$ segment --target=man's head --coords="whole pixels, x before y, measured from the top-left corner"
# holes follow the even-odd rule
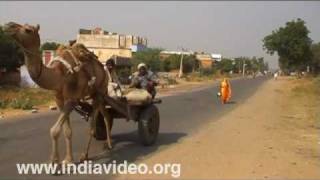
[[[137,68],[139,72],[139,75],[143,75],[142,76],[146,74],[147,72],[147,68],[146,64],[142,63],[140,63]]]
[[[106,62],[106,66],[108,70],[112,70],[115,66],[115,60],[112,58],[108,59]]]

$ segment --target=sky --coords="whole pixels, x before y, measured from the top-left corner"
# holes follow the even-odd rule
[[[242,56],[253,57],[251,56],[264,57],[272,68],[277,67],[277,55],[273,56],[266,54],[262,47],[262,39],[280,26],[284,26],[286,22],[299,18],[304,19],[309,30],[311,39],[315,42],[320,42],[320,2],[314,1],[299,2],[281,1],[282,2],[272,1],[267,2],[261,1],[216,1],[203,1],[199,2],[193,1],[180,1],[174,2],[170,1],[130,1],[126,2],[98,1],[94,2],[90,1],[70,1],[66,2],[62,1],[38,1],[30,2],[16,1],[12,2],[6,1],[0,1],[0,25],[12,21],[20,23],[37,24],[41,24],[40,33],[42,42],[49,41],[56,41],[65,44],[68,40],[75,39],[80,28],[84,28],[89,29],[99,27],[111,32],[116,32],[122,34],[129,34],[141,36],[148,38],[148,47],[160,47],[169,50],[178,50],[182,47],[194,51],[213,53],[220,53],[225,57],[232,58]]]

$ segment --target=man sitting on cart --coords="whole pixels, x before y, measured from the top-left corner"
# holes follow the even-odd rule
[[[156,90],[155,87],[158,83],[158,79],[154,73],[147,68],[146,64],[142,63],[140,63],[137,68],[139,70],[133,74],[132,80],[130,86],[130,88],[144,89],[148,91],[151,95],[153,99],[154,98],[156,94]]]
[[[106,66],[106,73],[108,77],[109,80],[108,85],[108,95],[113,98],[116,99],[121,98],[123,94],[120,86],[120,82],[116,73],[115,66],[115,60],[112,58],[111,58],[107,60],[105,64]]]

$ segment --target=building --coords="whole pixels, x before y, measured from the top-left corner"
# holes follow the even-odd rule
[[[203,54],[196,54],[196,59],[200,62],[200,66],[203,68],[212,68],[214,61],[214,60],[211,55],[212,54],[207,54],[201,53]]]
[[[222,55],[220,54],[213,54],[212,52],[211,56],[214,61],[220,62],[222,59]]]
[[[147,39],[138,36],[128,35],[124,35],[105,31],[100,28],[96,28],[91,30],[80,29],[76,39],[77,43],[82,43],[90,50],[96,54],[101,62],[105,62],[109,58],[114,56],[126,58],[131,58],[133,52],[141,51],[147,47]]]
[[[167,58],[172,55],[183,55],[181,54],[188,56],[193,55],[194,53],[190,51],[186,52],[187,51],[161,51],[159,57],[160,55],[160,60],[163,60]]]
[[[204,53],[195,53],[191,51],[161,51],[160,54],[160,60],[163,60],[167,58],[172,55],[182,55],[182,54],[187,56],[194,55],[195,55],[197,60],[198,60],[201,67],[204,68],[212,68],[213,64],[217,61],[221,61],[222,57],[222,55],[220,54],[216,54],[210,53],[212,54]]]

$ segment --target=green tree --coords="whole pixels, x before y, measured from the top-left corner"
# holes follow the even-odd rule
[[[45,43],[41,45],[40,49],[42,50],[40,51],[47,50],[56,50],[59,46],[61,44],[54,42],[45,42]]]
[[[160,56],[161,49],[157,48],[148,48],[142,51],[137,51],[139,52],[134,53],[132,59],[133,69],[136,70],[136,68],[139,63],[143,63],[147,64],[148,67],[153,71],[159,71],[161,67]]]
[[[247,68],[252,72],[255,73],[259,71],[259,61],[258,60],[255,56],[253,57],[249,60],[250,64],[250,67]]]
[[[20,67],[24,62],[24,57],[23,53],[13,39],[5,34],[4,33],[1,27],[0,28],[0,68],[4,68],[8,71],[13,71]]]
[[[181,56],[181,55],[180,55],[175,54],[171,55],[167,58],[165,60],[161,61],[161,70],[167,72],[173,70],[177,70],[180,68]],[[193,71],[197,66],[197,61],[195,57],[196,56],[190,55],[184,55],[183,58],[183,72],[185,73],[189,73]]]
[[[265,71],[267,67],[265,67],[265,64],[264,59],[265,58],[261,57],[256,60],[258,60],[257,64],[258,62],[258,70],[261,72]]]
[[[152,71],[163,71],[168,72],[172,70],[176,70],[180,68],[181,55],[178,55],[174,54],[163,60],[160,60],[160,53],[163,49],[155,48],[148,48],[144,50],[134,53],[132,59],[133,70],[136,70],[137,65],[140,63],[144,63],[148,65]],[[185,55],[183,59],[183,67],[184,73],[188,73],[192,71],[196,67],[197,63],[195,57],[196,56],[187,56]]]
[[[179,68],[180,66],[181,56],[176,54],[172,54],[174,55],[171,55],[162,62],[167,63],[168,63],[169,71],[174,70],[180,69]],[[184,60],[185,58],[187,56],[184,56]]]
[[[233,60],[225,58],[224,58],[219,62],[217,62],[217,69],[218,69],[223,73],[227,73],[234,70],[234,63],[233,65],[234,61]]]
[[[249,58],[251,57],[239,57],[235,58],[233,68],[234,72],[235,72],[239,73],[243,71],[243,66],[244,62],[246,64],[245,69],[246,72],[254,73],[261,72],[262,72],[269,69],[268,64],[267,62],[264,62],[264,58],[262,57],[257,58],[257,57],[253,56],[255,57]]]
[[[319,43],[314,44],[313,43],[311,47],[312,55],[311,68],[313,73],[319,73],[320,69],[320,41]]]
[[[166,59],[162,61],[164,62],[161,63],[161,71],[165,72],[169,72],[171,70],[170,65],[171,65],[170,60]]]
[[[304,20],[298,19],[286,23],[285,27],[280,27],[279,29],[275,30],[269,35],[266,36],[263,40],[263,47],[265,51],[269,54],[274,55],[272,54],[277,53],[279,57],[279,62],[280,68],[284,71],[289,71],[293,70],[300,71],[306,68],[306,66],[310,63],[311,55],[311,51],[310,47],[312,42],[308,35],[309,35],[309,31],[306,26]]]
[[[235,58],[234,61],[234,67],[233,71],[237,73],[240,73],[241,72],[242,62],[241,58]]]
[[[248,65],[250,62],[250,58],[248,57],[239,57],[235,58],[235,60],[234,71],[238,73],[242,73],[243,69],[243,64],[246,64],[246,69],[249,69],[247,68],[251,66],[249,65],[248,67]]]
[[[187,55],[189,56],[184,56],[183,61],[183,69],[184,73],[189,73],[193,71],[195,71],[195,69],[199,67],[199,63],[195,56],[193,55]],[[180,60],[179,63],[180,64]],[[180,67],[180,65],[178,66]]]

